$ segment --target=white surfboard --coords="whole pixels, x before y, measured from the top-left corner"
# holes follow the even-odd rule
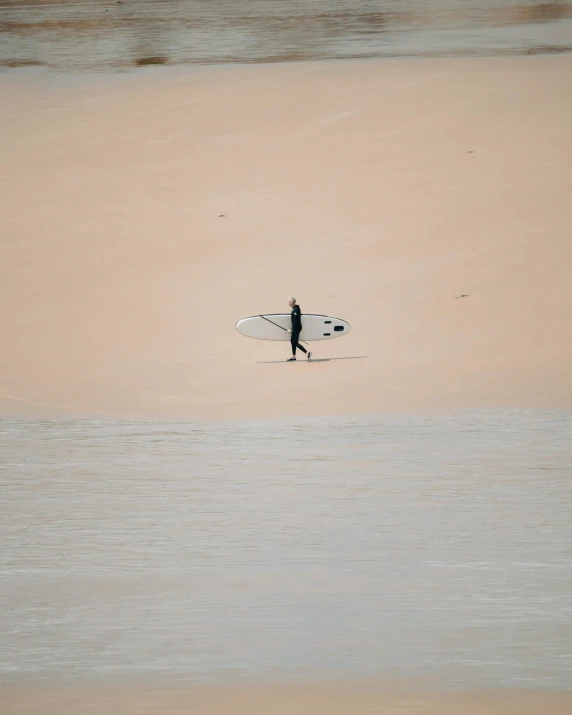
[[[289,341],[291,336],[287,331],[291,328],[291,313],[267,314],[248,317],[238,321],[236,325],[236,330],[243,335],[257,339],[277,341]],[[351,327],[347,322],[338,318],[321,315],[303,313],[301,317],[302,327],[300,339],[308,342],[336,338],[345,335],[350,331]]]

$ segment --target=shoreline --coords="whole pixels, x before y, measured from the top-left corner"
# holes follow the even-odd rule
[[[47,65],[56,69],[105,67],[112,70],[135,66],[162,66],[168,64],[263,62],[271,63],[333,58],[350,59],[357,57],[461,55],[556,52],[572,50],[571,18],[572,8],[568,0],[547,3],[515,0],[460,3],[456,0],[420,5],[414,2],[359,8],[345,0],[292,1],[287,8],[263,0],[250,9],[225,0],[214,3],[163,1],[160,18],[153,2],[109,4],[103,16],[100,3],[90,0],[75,8],[57,1],[47,6],[43,3],[7,8],[4,14],[4,47],[0,54],[0,66]]]
[[[513,58],[567,55],[572,53],[572,44],[548,44],[522,47],[473,50],[467,49],[436,50],[428,52],[419,52],[387,54],[378,54],[374,53],[367,55],[296,58],[260,59],[253,60],[239,59],[169,62],[153,61],[98,68],[62,68],[38,61],[23,61],[13,60],[0,64],[0,77],[16,76],[16,73],[40,73],[54,77],[121,77],[133,75],[137,73],[170,72],[184,72],[204,68],[219,69],[233,67],[241,68],[254,67],[268,67],[307,64],[312,65],[328,63],[405,61],[442,60],[507,59]]]

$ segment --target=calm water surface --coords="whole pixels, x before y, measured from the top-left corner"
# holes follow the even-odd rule
[[[343,418],[227,425],[165,424],[93,421],[0,421],[0,679],[5,682],[174,676],[189,680],[376,674],[436,677],[448,687],[493,686],[569,687],[572,682],[572,412],[477,411],[449,417]]]
[[[357,0],[120,0],[0,0],[0,66],[46,65],[59,69],[118,69],[140,64],[172,64],[238,62],[266,62],[356,57],[377,57],[556,52],[572,50],[572,2],[568,0],[412,0]]]

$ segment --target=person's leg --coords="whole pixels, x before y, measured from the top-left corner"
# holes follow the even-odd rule
[[[299,334],[297,335],[296,336],[296,347],[306,354],[307,352],[307,351],[298,341]]]
[[[292,333],[291,338],[292,354],[293,358],[296,358],[296,349],[300,349],[303,353],[307,353],[306,349],[298,342],[299,337],[299,333]]]
[[[296,358],[296,350],[298,339],[298,335],[294,333],[291,334],[291,338],[292,356]]]

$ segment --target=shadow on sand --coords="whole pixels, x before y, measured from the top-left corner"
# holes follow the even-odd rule
[[[320,358],[313,359],[309,361],[304,358],[302,358],[296,361],[297,362],[308,364],[320,363],[332,361],[343,360],[365,359],[369,356],[345,356],[347,357]],[[262,361],[258,362],[258,364],[276,364],[288,362],[285,358],[284,360]]]

